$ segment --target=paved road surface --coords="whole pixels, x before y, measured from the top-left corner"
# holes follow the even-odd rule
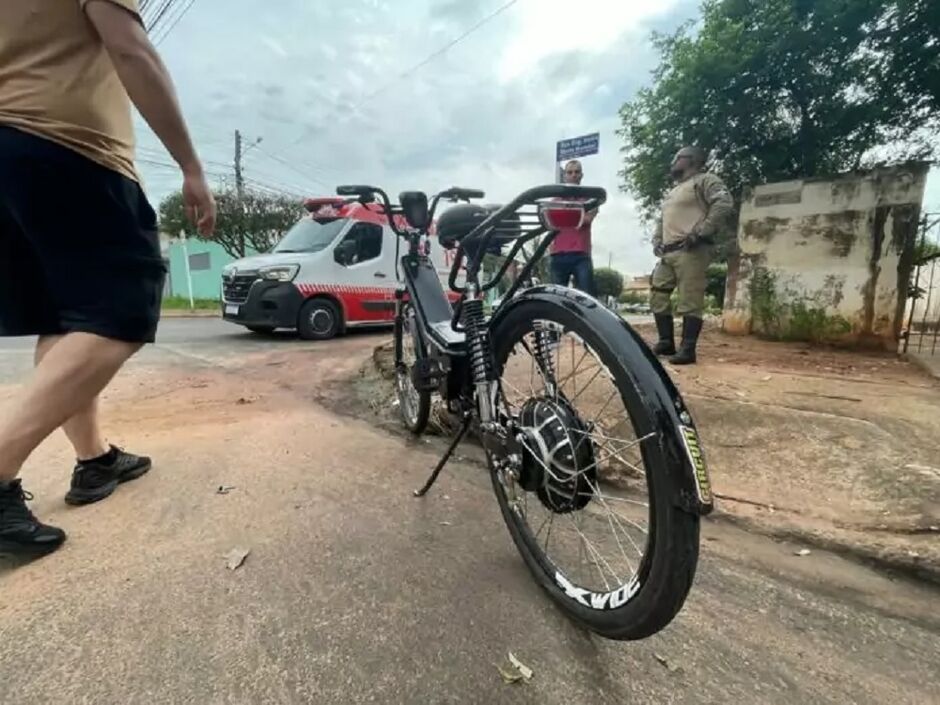
[[[888,578],[819,551],[798,558],[795,546],[767,541],[713,521],[704,524],[702,561],[689,603],[673,626],[643,643],[610,643],[582,632],[557,611],[531,581],[502,524],[484,472],[459,461],[449,468],[431,497],[418,501],[409,496],[438,456],[437,443],[416,443],[375,430],[368,420],[339,416],[315,402],[358,368],[381,335],[359,335],[319,344],[260,339],[213,320],[166,321],[157,343],[119,377],[105,404],[109,430],[115,440],[155,455],[155,470],[98,505],[71,510],[61,500],[68,483],[69,449],[58,435],[43,446],[24,473],[38,515],[69,530],[70,540],[59,553],[29,565],[0,568],[0,703],[394,703],[911,703],[935,703],[940,692],[938,593]],[[16,391],[13,383],[29,370],[29,341],[0,341],[0,405]],[[512,651],[536,671],[525,685],[503,685],[494,665]],[[241,569],[228,571],[223,556],[237,546],[252,551]],[[235,486],[228,494],[217,494],[219,485]]]

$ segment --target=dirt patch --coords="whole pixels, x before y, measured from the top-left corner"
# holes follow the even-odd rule
[[[940,385],[914,366],[886,352],[859,353],[804,344],[773,343],[745,337],[727,336],[709,325],[700,346],[700,365],[668,369],[694,412],[705,443],[715,488],[720,497],[717,515],[778,538],[788,538],[853,555],[862,560],[940,582],[940,471],[936,460],[940,432]],[[401,428],[390,380],[390,350],[379,348],[353,381],[336,385],[331,408],[353,414],[370,413],[382,427],[398,432]],[[637,328],[651,342],[656,334],[651,326]]]

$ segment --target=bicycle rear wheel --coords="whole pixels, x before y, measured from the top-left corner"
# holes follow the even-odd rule
[[[394,333],[395,347],[395,359],[396,393],[403,422],[406,428],[414,434],[421,434],[426,428],[429,419],[431,403],[431,391],[416,389],[412,375],[413,367],[417,360],[426,356],[425,347],[417,330],[417,323],[413,307],[410,303],[403,303],[400,315],[396,317]]]
[[[623,327],[591,325],[590,316],[611,316],[599,307],[534,299],[519,303],[498,321],[492,333],[495,369],[500,381],[500,410],[504,421],[512,418],[521,429],[522,457],[515,467],[490,462],[493,484],[502,513],[516,546],[538,582],[571,618],[611,639],[640,639],[654,634],[670,623],[682,606],[692,584],[699,550],[699,517],[676,506],[668,484],[669,463],[678,461],[664,452],[661,440],[663,419],[646,406],[652,390],[642,388],[645,380],[656,376],[656,370],[627,369],[622,351],[642,344]],[[645,355],[629,356],[652,366]]]

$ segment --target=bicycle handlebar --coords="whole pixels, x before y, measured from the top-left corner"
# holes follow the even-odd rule
[[[599,187],[586,187],[568,184],[550,184],[532,188],[517,196],[514,200],[495,211],[487,218],[476,226],[471,232],[461,239],[453,267],[448,282],[451,289],[455,291],[461,290],[456,284],[456,278],[463,259],[465,246],[472,243],[483,252],[488,247],[499,222],[514,214],[520,207],[547,199],[568,199],[584,202],[585,211],[594,210],[606,201],[606,190]]]
[[[341,185],[336,188],[337,195],[344,196],[353,196],[365,202],[370,202],[378,196],[381,202],[390,227],[398,236],[407,237],[408,233],[399,229],[394,216],[401,214],[401,210],[396,211],[387,194],[380,188],[367,185]],[[440,199],[461,200],[468,200],[478,198],[482,198],[486,195],[482,190],[453,187],[435,195],[431,201],[429,212],[429,222],[431,222],[438,203]]]

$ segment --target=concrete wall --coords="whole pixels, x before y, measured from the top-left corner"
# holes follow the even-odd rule
[[[220,300],[221,272],[225,265],[235,260],[217,243],[188,238],[186,247],[190,260],[194,265],[191,270],[193,298]],[[188,287],[183,246],[179,239],[166,242],[164,254],[169,263],[168,285],[166,295],[188,297]]]
[[[799,180],[757,186],[746,193],[741,207],[738,235],[739,253],[729,264],[723,328],[730,333],[755,333],[784,338],[807,338],[820,341],[895,349],[903,317],[918,220],[928,166],[918,163],[837,177],[830,180]]]

